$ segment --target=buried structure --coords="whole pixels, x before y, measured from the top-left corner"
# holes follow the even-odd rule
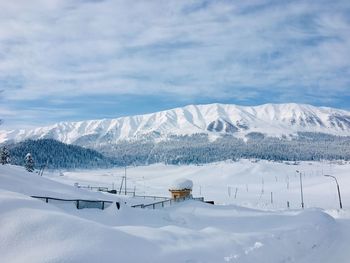
[[[182,178],[177,180],[176,180],[169,189],[170,192],[173,199],[186,198],[191,198],[192,196],[192,194],[191,194],[193,186],[193,182],[192,181],[187,179]]]

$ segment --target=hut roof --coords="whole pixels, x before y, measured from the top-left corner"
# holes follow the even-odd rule
[[[175,180],[171,186],[170,185],[170,190],[186,190],[184,189],[192,190],[193,184],[193,182],[191,180],[183,178],[182,178]]]

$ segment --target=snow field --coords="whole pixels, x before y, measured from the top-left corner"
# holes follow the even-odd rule
[[[193,196],[204,196],[206,200],[213,200],[219,204],[235,204],[270,210],[287,209],[287,202],[289,202],[291,210],[301,208],[300,179],[297,170],[302,173],[303,192],[305,207],[319,207],[325,209],[335,209],[339,208],[338,196],[335,181],[322,175],[331,174],[338,178],[344,207],[350,210],[350,190],[346,188],[350,183],[350,163],[308,162],[302,162],[298,165],[294,165],[274,162],[242,160],[238,162],[222,162],[199,166],[192,165],[186,166],[165,165],[161,164],[127,168],[127,185],[128,191],[133,191],[136,186],[136,194],[143,195],[152,195],[170,197],[169,190],[177,179],[187,178],[193,181]],[[65,176],[59,177],[55,174],[47,174],[49,178],[72,185],[76,182],[86,185],[112,187],[119,190],[124,172],[124,168],[116,169],[64,172]],[[271,204],[271,191],[273,200]]]
[[[20,167],[0,166],[0,262],[106,262],[110,261],[129,262],[284,262],[349,262],[350,254],[350,214],[348,209],[349,191],[346,186],[349,164],[342,165],[314,164],[303,163],[297,166],[265,162],[252,163],[245,160],[235,163],[221,163],[202,166],[172,166],[156,165],[145,167],[129,168],[127,172],[130,189],[136,184],[136,189],[147,194],[158,195],[169,195],[167,190],[176,178],[190,178],[194,183],[194,193],[197,197],[200,191],[207,198],[226,205],[211,205],[194,201],[187,201],[168,208],[155,210],[131,208],[131,204],[143,202],[142,198],[135,198],[90,191],[73,187],[74,181],[82,184],[116,186],[123,173],[121,169],[86,171],[64,172],[64,176],[59,176],[55,173],[49,173],[44,177],[27,173]],[[297,209],[286,209],[277,203],[274,207],[257,203],[254,189],[261,191],[261,176],[264,175],[265,192],[273,189],[276,193],[279,185],[275,178],[276,174],[289,172],[292,178],[296,167],[305,172],[305,202],[309,208],[311,202],[329,205],[331,210],[325,211],[319,208]],[[52,204],[28,197],[35,194],[66,198],[102,199],[122,202],[120,211],[111,206],[105,210],[91,209],[78,210],[71,206]],[[328,169],[338,176],[346,209],[340,212],[336,208],[336,202],[326,202],[329,198],[327,190],[336,190],[334,185],[322,176],[315,173],[309,179],[307,173],[312,171],[311,167]],[[246,183],[250,186],[247,193],[233,197],[228,195],[227,185],[244,187]],[[290,189],[293,203],[298,203],[300,196],[294,193],[297,188],[291,179]],[[251,208],[243,208],[239,203],[248,203]]]

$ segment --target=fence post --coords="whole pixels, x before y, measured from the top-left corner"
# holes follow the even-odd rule
[[[289,209],[290,208],[290,204],[288,200],[287,202],[287,208]]]
[[[48,203],[48,198],[46,198],[46,203]]]
[[[102,201],[102,210],[104,210],[104,206],[105,202],[103,201]]]
[[[77,209],[79,209],[79,201],[78,199],[76,205]]]

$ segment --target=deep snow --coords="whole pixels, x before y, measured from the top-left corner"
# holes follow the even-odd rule
[[[167,208],[155,210],[131,208],[130,204],[144,202],[140,199],[80,189],[73,186],[74,182],[93,185],[99,184],[117,188],[123,173],[122,169],[64,172],[64,176],[60,176],[56,173],[46,173],[44,178],[34,173],[27,173],[21,167],[7,166],[0,166],[0,262],[9,262],[193,262],[350,262],[350,214],[348,209],[350,204],[347,173],[350,165],[311,163],[303,163],[297,166],[275,163],[242,161],[235,163],[221,163],[202,166],[171,166],[157,165],[127,169],[128,184],[131,189],[136,184],[136,189],[147,194],[168,195],[167,189],[176,178],[185,177],[194,181],[194,196],[201,195],[224,205],[211,205],[195,201],[187,201]],[[55,197],[72,198],[101,199],[122,202],[121,210],[111,206],[105,210],[91,209],[76,210],[73,206],[47,203],[28,197],[35,194]],[[322,176],[322,171],[338,176],[341,187],[345,210],[337,211],[337,201],[334,197],[335,185],[330,179]],[[300,200],[295,169],[305,172],[305,203],[308,208],[303,211],[295,208],[299,206]],[[293,209],[285,209],[284,198],[288,198],[293,205]],[[274,204],[269,204],[269,194],[273,190],[275,194]],[[290,175],[289,190],[286,189],[285,177]],[[260,197],[255,195],[261,194],[262,180],[264,177],[264,194]],[[250,208],[238,206],[245,202]],[[314,205],[328,209],[309,208]],[[234,199],[235,187],[240,188]],[[230,196],[227,185],[232,187]]]

